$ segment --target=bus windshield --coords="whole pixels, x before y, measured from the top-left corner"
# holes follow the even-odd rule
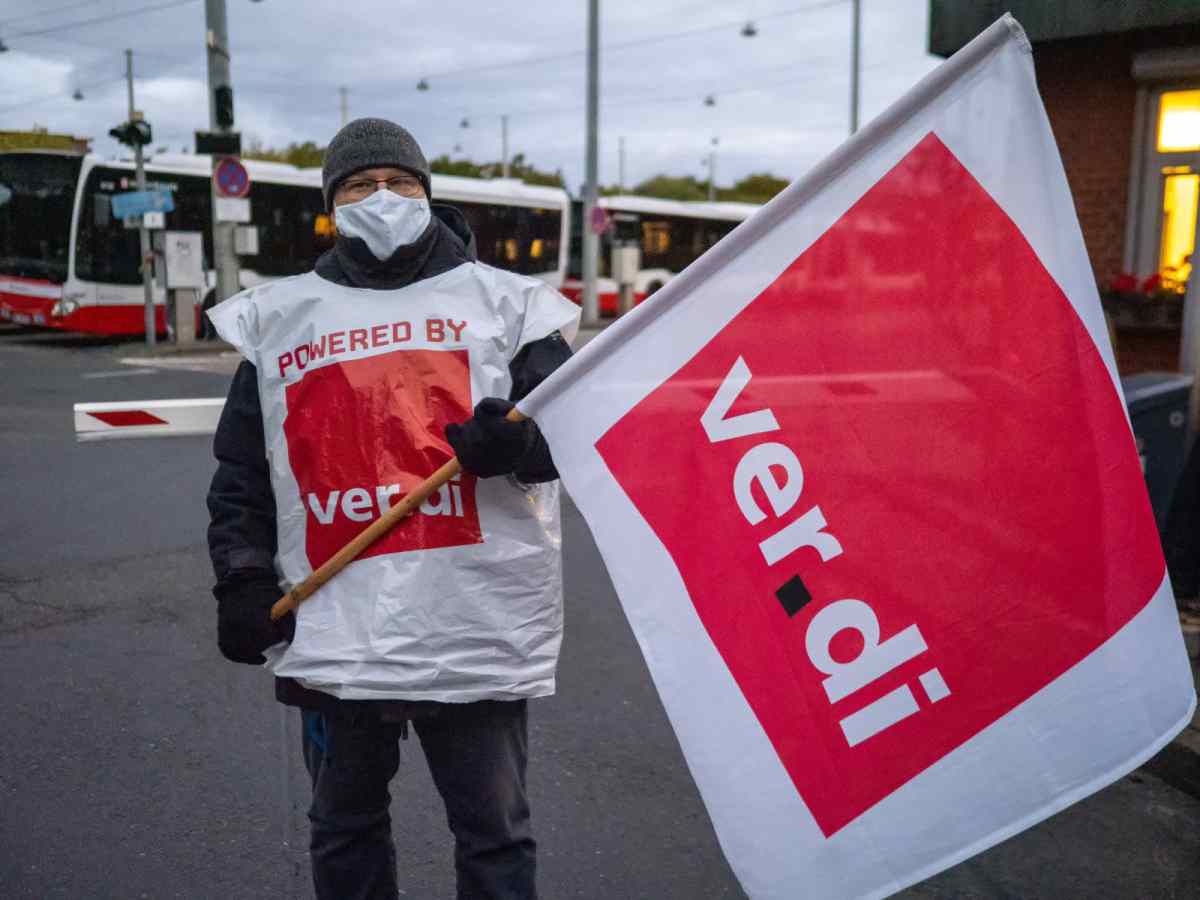
[[[17,154],[0,154],[0,270],[1,274],[47,279],[60,284],[67,279],[70,226],[77,179],[83,161],[79,158],[52,154],[21,153]]]

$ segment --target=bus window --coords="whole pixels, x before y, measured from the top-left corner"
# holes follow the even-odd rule
[[[666,267],[666,256],[671,247],[671,225],[666,221],[661,220],[653,221],[642,220],[643,267],[648,268]]]
[[[46,279],[61,283],[67,278],[70,224],[77,180],[81,165],[80,158],[41,154],[2,154],[0,158],[0,272],[11,275]]]
[[[136,285],[141,283],[139,231],[125,228],[123,222],[110,214],[112,195],[134,189],[131,176],[127,171],[97,167],[89,175],[85,185],[76,253],[75,273],[80,279],[112,284]],[[203,234],[205,267],[211,259],[211,236],[209,232],[210,182],[206,179],[193,176],[170,176],[170,181],[161,181],[147,187],[171,191],[175,209],[166,215],[166,227],[171,230],[197,231]]]
[[[207,178],[192,176],[178,176],[173,194],[175,209],[166,215],[166,227],[172,230],[197,231],[202,234],[204,263],[206,270],[211,267],[213,257],[210,219],[211,199],[211,182]]]
[[[536,208],[529,210],[528,232],[530,241],[530,251],[525,274],[536,274],[557,271],[561,249],[562,213],[559,209]]]
[[[318,189],[284,185],[266,184],[259,182],[251,193],[253,221],[260,226],[260,252],[256,258],[244,257],[246,266],[264,275],[283,276],[299,274],[311,269],[320,255],[331,246],[335,237],[335,230],[325,210],[322,194]],[[256,193],[258,206],[254,206]]]
[[[258,182],[250,192],[252,223],[259,227],[259,254],[240,257],[243,266],[265,276],[280,277],[303,273],[311,269],[320,253],[330,245],[329,236],[319,230],[318,219],[323,216],[328,227],[329,221],[325,215],[321,190]]]
[[[462,212],[475,237],[479,261],[491,265],[522,274],[533,274],[551,272],[557,270],[561,243],[561,214],[560,210],[454,201],[452,205]]]
[[[84,280],[115,284],[135,285],[141,283],[139,231],[125,228],[123,222],[111,215],[111,196],[125,191],[120,185],[121,180],[129,178],[127,172],[97,167],[91,171],[84,188],[83,209],[80,217],[75,262],[76,276]]]

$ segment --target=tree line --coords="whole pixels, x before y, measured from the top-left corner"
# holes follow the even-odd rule
[[[601,195],[629,194],[683,201],[702,201],[708,198],[708,182],[691,175],[680,176],[663,174],[653,176],[625,190],[617,185],[600,186]],[[759,204],[767,202],[788,184],[787,180],[765,172],[751,174],[727,187],[716,186],[715,194],[718,201],[742,202]],[[289,163],[302,168],[321,167],[325,149],[310,141],[289,144],[281,149],[268,148],[255,141],[243,154],[243,158]],[[500,177],[503,167],[500,161],[480,163],[465,159],[453,159],[445,153],[429,161],[434,173],[463,177],[484,178]],[[523,153],[518,153],[509,162],[509,175],[528,184],[566,188],[561,170],[552,172],[540,169],[527,161]]]

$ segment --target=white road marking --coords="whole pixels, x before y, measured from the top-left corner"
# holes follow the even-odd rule
[[[140,367],[152,367],[159,370],[166,369],[198,372],[213,374],[233,374],[242,358],[235,350],[216,354],[202,354],[153,358],[137,357],[120,359],[119,362],[125,365]]]
[[[156,369],[150,368],[138,368],[122,370],[93,372],[81,374],[81,378],[86,379],[100,379],[115,378],[155,374]]]

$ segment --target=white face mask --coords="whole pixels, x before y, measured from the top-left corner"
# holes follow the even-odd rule
[[[424,198],[407,198],[385,189],[375,191],[363,200],[336,207],[336,228],[339,233],[348,237],[361,238],[375,257],[381,260],[389,258],[399,247],[415,242],[430,224],[431,214],[429,201]]]

